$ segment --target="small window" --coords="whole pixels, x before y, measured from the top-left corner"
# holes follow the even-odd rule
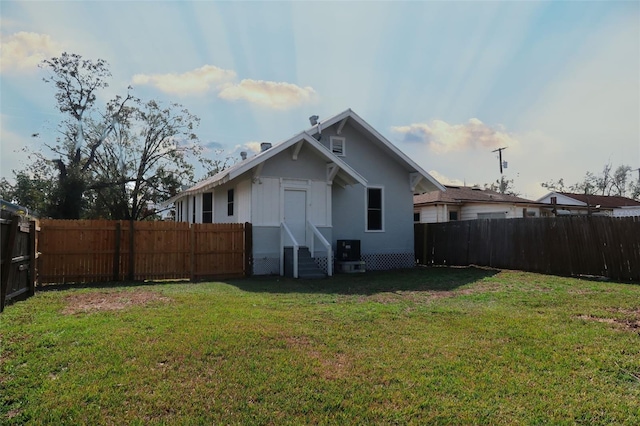
[[[477,216],[478,219],[505,219],[506,217],[506,212],[490,212],[488,213],[478,213]]]
[[[346,154],[346,149],[345,151],[346,145],[345,138],[343,137],[331,137],[330,140],[330,148],[331,152],[337,156],[345,156]]]
[[[420,212],[414,212],[413,216],[414,220],[415,223],[419,223],[420,221]]]
[[[367,216],[366,231],[383,231],[383,188],[367,188]]]
[[[228,199],[227,212],[228,216],[233,216],[234,214],[234,189],[229,189],[228,192]]]
[[[449,221],[457,221],[458,219],[458,211],[450,211],[449,214]]]
[[[196,198],[195,195],[192,199],[192,223],[196,223]]]
[[[202,217],[202,223],[212,223],[213,215],[213,193],[205,193],[203,194]]]
[[[557,198],[556,196],[552,196],[551,198],[550,196],[550,200],[551,204],[555,204],[553,205],[557,204]]]

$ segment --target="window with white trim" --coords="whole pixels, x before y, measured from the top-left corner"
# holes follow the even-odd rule
[[[384,224],[384,214],[383,210],[384,200],[383,187],[369,187],[367,190],[367,197],[366,203],[367,207],[366,218],[366,231],[383,231],[384,229],[383,222]]]
[[[203,193],[202,200],[202,223],[212,223],[213,215],[213,193],[209,192],[210,193]]]
[[[227,204],[227,215],[229,216],[233,216],[234,214],[234,189],[232,188],[233,189],[229,189],[227,193],[228,197]]]
[[[341,157],[346,155],[346,141],[344,137],[339,137],[333,136],[331,137],[330,138],[330,149],[333,154]]]

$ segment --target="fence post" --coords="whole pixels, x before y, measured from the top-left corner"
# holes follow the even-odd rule
[[[12,265],[13,254],[15,243],[20,217],[16,215],[11,216],[11,222],[9,228],[9,234],[8,234],[6,251],[4,253],[4,258],[2,259],[3,267],[0,276],[0,311],[1,313],[4,309],[6,298],[6,294],[8,287],[8,281]]]
[[[246,222],[244,228],[244,276],[248,277],[252,275],[252,266],[253,262],[252,249],[252,244],[253,240],[252,235],[252,225],[250,222]]]
[[[134,223],[135,223],[134,219],[130,219],[129,230],[130,234],[129,235],[129,261],[128,280],[133,282],[135,274],[135,266],[134,264],[135,260],[134,245],[135,241],[134,232]]]
[[[29,266],[29,283],[28,281],[29,289],[28,293],[30,297],[31,296],[35,295],[35,288],[37,280],[36,271],[36,265],[38,253],[37,252],[37,231],[36,220],[30,221],[29,230],[30,237],[29,258],[30,261]]]
[[[196,274],[195,273],[196,264],[195,253],[196,238],[195,237],[195,223],[191,223],[190,226],[190,264],[190,281],[195,281]]]
[[[116,224],[115,233],[115,246],[113,264],[113,281],[119,281],[120,275],[120,266],[121,236],[121,223],[119,220]]]

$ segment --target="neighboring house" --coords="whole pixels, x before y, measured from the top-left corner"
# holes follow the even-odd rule
[[[38,218],[38,213],[32,210],[31,211],[26,207],[21,206],[10,202],[5,200],[0,199],[0,210],[10,212],[10,213],[26,217],[32,219]]]
[[[253,226],[253,274],[284,274],[285,265],[285,247],[308,247],[315,261],[330,275],[338,240],[358,240],[362,259],[368,269],[388,269],[414,266],[414,227],[410,219],[413,208],[413,194],[445,188],[355,113],[349,109],[273,146],[265,143],[261,152],[186,190],[169,200],[175,203],[177,221],[196,223],[238,223],[251,222]],[[298,275],[294,266],[294,276]]]
[[[629,198],[618,196],[611,196],[579,194],[560,192],[551,192],[546,195],[537,201],[544,204],[543,215],[594,215],[620,217],[640,216],[640,202]]]
[[[414,223],[433,223],[466,220],[498,218],[540,217],[540,206],[537,202],[510,195],[503,194],[490,190],[477,187],[457,186],[446,186],[446,191],[437,190],[414,196]]]

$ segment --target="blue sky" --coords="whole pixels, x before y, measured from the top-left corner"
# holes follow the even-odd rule
[[[11,169],[24,166],[23,146],[33,147],[55,137],[55,125],[59,120],[51,88],[42,82],[42,71],[35,65],[41,60],[66,51],[109,61],[113,77],[101,100],[124,93],[130,84],[137,96],[181,103],[202,120],[197,133],[208,147],[220,146],[233,155],[262,141],[279,142],[308,127],[308,117],[317,113],[323,120],[350,107],[442,183],[484,184],[499,179],[499,164],[493,149],[505,146],[506,175],[524,196],[535,199],[546,193],[539,183],[563,177],[568,184],[582,180],[586,171],[599,172],[606,162],[640,168],[640,2],[138,2],[21,2],[1,1],[0,6],[0,138],[1,142],[0,175],[11,178]],[[41,133],[40,139],[31,139],[31,133]]]

